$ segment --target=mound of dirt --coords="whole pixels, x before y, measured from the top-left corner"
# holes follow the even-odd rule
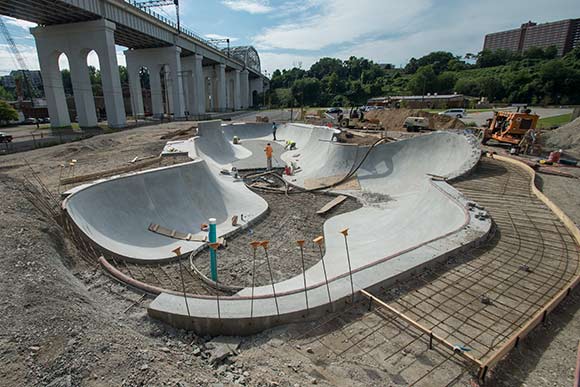
[[[556,129],[549,131],[545,131],[542,135],[546,148],[555,149],[563,149],[567,155],[568,154],[576,158],[580,158],[580,117],[573,121]]]
[[[460,120],[456,118],[447,116],[430,113],[426,111],[400,108],[402,109],[396,109],[374,110],[365,114],[364,118],[371,123],[377,124],[388,131],[403,131],[405,130],[403,126],[404,122],[407,117],[425,117],[429,119],[429,127],[436,130],[451,129],[460,129],[465,128],[465,124]]]

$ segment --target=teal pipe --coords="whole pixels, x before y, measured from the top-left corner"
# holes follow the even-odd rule
[[[211,278],[214,282],[218,282],[217,263],[217,254],[216,250],[210,248],[210,266]],[[209,243],[217,243],[217,227],[215,218],[209,218]]]

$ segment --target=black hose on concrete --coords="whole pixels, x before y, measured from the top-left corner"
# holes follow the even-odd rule
[[[289,194],[314,192],[329,189],[339,185],[351,178],[361,167],[375,147],[386,140],[382,138],[374,142],[367,150],[365,154],[359,162],[354,161],[348,173],[341,179],[331,184],[324,186],[308,189],[291,184],[280,176],[274,171],[270,171],[258,174],[248,175],[243,179],[259,177],[270,174],[283,181],[286,187],[285,192],[278,191],[262,190],[268,192]],[[261,190],[260,188],[252,187],[245,183],[248,188],[253,189]],[[289,185],[296,189],[295,191],[289,192]]]

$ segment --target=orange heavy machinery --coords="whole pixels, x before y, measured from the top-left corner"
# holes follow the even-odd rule
[[[488,126],[484,129],[483,144],[486,144],[491,138],[499,142],[508,143],[515,145],[520,145],[526,134],[531,129],[535,129],[539,118],[539,116],[535,114],[531,114],[529,110],[525,110],[524,112],[514,112],[500,111],[494,112],[494,117],[488,120]]]

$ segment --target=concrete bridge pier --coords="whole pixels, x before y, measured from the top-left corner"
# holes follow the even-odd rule
[[[234,82],[234,110],[240,110],[242,106],[241,97],[241,81],[240,74],[241,74],[240,70],[235,69],[234,72],[233,76]]]
[[[40,44],[38,39],[36,39],[39,62],[43,80],[44,91],[46,96],[48,112],[51,122],[51,127],[55,128],[64,127],[69,127],[71,123],[65,95],[64,88],[58,62],[61,52],[51,49],[48,45]]]
[[[142,97],[142,86],[140,76],[141,68],[138,63],[134,63],[134,57],[126,55],[127,68],[132,112],[133,116],[137,118],[143,118],[145,114],[143,98]]]
[[[241,98],[241,104],[243,109],[250,107],[249,98],[250,89],[249,84],[249,71],[245,68],[241,73],[241,77],[240,81],[241,87],[240,86]]]
[[[196,54],[191,56],[183,57],[182,56],[183,80],[182,80],[186,97],[186,110],[193,116],[198,116],[205,113],[205,87],[202,64],[203,56]]]
[[[226,79],[225,70],[226,64],[219,64],[216,66],[217,94],[217,109],[219,112],[223,112],[227,110],[226,89]]]
[[[124,127],[126,123],[119,72],[116,54],[114,36],[116,27],[114,23],[103,19],[60,25],[34,27],[30,31],[35,38],[52,127],[71,126],[58,63],[60,55],[64,53],[69,61],[77,114],[80,126],[89,127],[97,124],[94,99],[88,73],[87,56],[93,49],[99,58],[103,91],[107,113],[108,124],[112,127]]]
[[[205,108],[206,104],[205,102],[206,98],[206,84],[203,72],[203,67],[202,62],[203,58],[202,55],[195,54],[193,73],[197,108],[197,114],[205,114],[206,110]]]
[[[79,126],[85,128],[96,127],[98,122],[97,117],[93,93],[87,63],[87,51],[69,55],[69,64],[75,104]]]
[[[135,106],[138,112],[143,103],[140,82],[139,73],[142,68],[146,68],[149,72],[152,106],[152,112],[155,117],[162,117],[165,113],[169,114],[173,113],[175,119],[180,119],[185,117],[185,104],[183,90],[181,60],[180,54],[181,48],[174,46],[168,47],[141,49],[131,49],[124,52],[126,59],[131,91],[132,106]],[[164,81],[167,89],[168,111],[165,111],[163,103],[163,95],[161,73],[163,69]]]

